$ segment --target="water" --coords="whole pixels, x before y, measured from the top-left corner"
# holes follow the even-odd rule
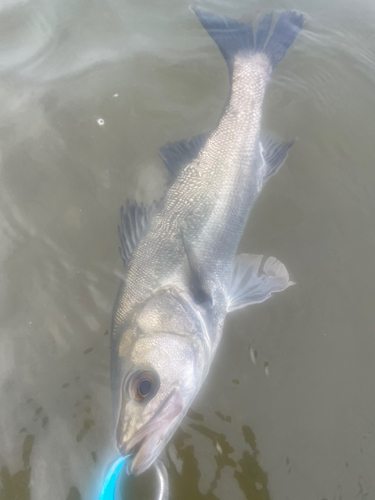
[[[112,0],[83,1],[3,0],[0,6],[0,232],[0,323],[0,500],[96,499],[113,453],[109,371],[109,337],[110,317],[122,267],[117,250],[118,209],[128,197],[146,202],[161,197],[167,177],[156,151],[167,142],[192,136],[215,127],[228,91],[226,69],[221,55],[188,7],[189,1],[144,2]],[[284,139],[298,138],[281,172],[268,183],[254,209],[239,251],[274,255],[286,264],[296,285],[263,304],[234,313],[227,319],[225,335],[207,381],[164,455],[173,499],[330,500],[359,500],[375,498],[375,399],[373,395],[375,338],[374,325],[375,184],[373,120],[375,113],[374,7],[372,2],[302,0],[253,2],[218,0],[200,4],[211,11],[245,19],[278,8],[296,8],[309,15],[305,30],[275,72],[265,99],[264,124]],[[141,499],[145,480],[129,481],[126,490]]]

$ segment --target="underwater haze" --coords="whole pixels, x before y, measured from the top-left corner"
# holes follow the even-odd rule
[[[169,177],[157,151],[166,144],[215,129],[228,95],[229,84],[225,60],[190,8],[190,1],[82,0],[1,0],[0,11],[0,500],[96,500],[110,463],[116,458],[111,398],[109,334],[112,309],[123,268],[118,249],[119,208],[128,198],[145,203],[161,198]],[[275,1],[215,0],[196,3],[200,8],[244,21],[257,20],[270,11],[297,9],[307,16],[306,26],[274,72],[265,96],[263,126],[285,140],[296,140],[282,169],[267,183],[253,209],[238,251],[280,258],[297,284],[266,302],[237,312],[227,318],[222,340],[208,376],[198,396],[161,457],[168,470],[171,496],[175,500],[369,500],[375,497],[375,266],[375,124],[375,5],[368,0],[317,0]],[[155,473],[151,470],[121,486],[122,498],[156,499]]]

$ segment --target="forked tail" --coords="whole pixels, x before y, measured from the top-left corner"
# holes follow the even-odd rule
[[[281,14],[271,32],[272,21],[273,17],[272,13],[265,16],[258,24],[255,33],[251,24],[244,24],[225,16],[218,16],[200,10],[193,6],[192,8],[202,25],[213,39],[219,48],[225,59],[231,72],[234,58],[237,55],[261,52],[267,55],[273,69],[283,57],[295,39],[302,28],[305,21],[305,16],[299,12],[293,11],[286,11]]]

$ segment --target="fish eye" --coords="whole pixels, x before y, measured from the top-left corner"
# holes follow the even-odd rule
[[[133,375],[129,385],[129,392],[131,397],[136,400],[140,402],[151,399],[155,395],[159,388],[159,379],[156,374],[150,371],[139,371]]]
[[[152,381],[147,378],[145,378],[141,380],[138,386],[138,392],[141,397],[145,397],[150,393],[152,386]]]

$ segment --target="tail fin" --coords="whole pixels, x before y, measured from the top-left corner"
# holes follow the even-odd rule
[[[277,65],[293,42],[302,28],[306,17],[302,14],[294,11],[288,11],[281,14],[275,26],[273,31],[269,37],[272,21],[272,14],[266,15],[259,23],[254,37],[253,29],[251,24],[243,24],[225,16],[217,16],[207,12],[200,11],[196,7],[192,7],[200,22],[216,43],[228,64],[228,67],[231,69],[234,57],[239,53],[260,52],[267,54],[273,68]]]

